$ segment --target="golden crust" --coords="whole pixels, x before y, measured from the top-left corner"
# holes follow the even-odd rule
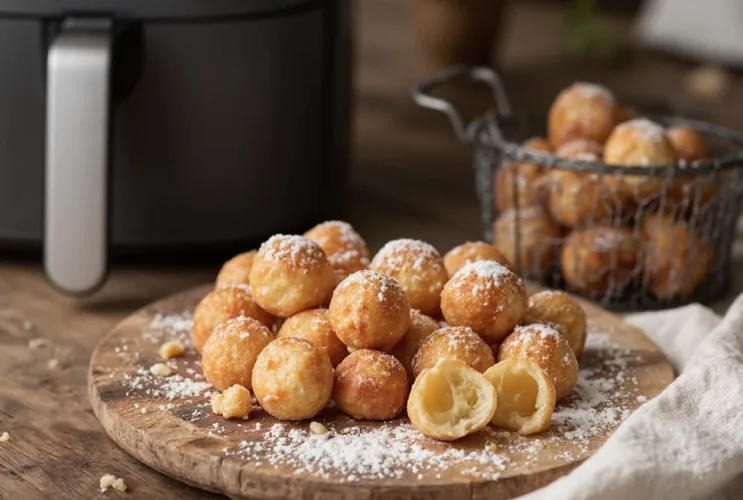
[[[336,276],[322,248],[312,240],[297,235],[275,235],[263,244],[256,255],[250,277],[251,286],[255,300],[264,309],[277,316],[288,317],[301,311],[322,305],[331,294],[336,283]]]
[[[413,385],[407,405],[407,412],[412,424],[423,434],[434,439],[446,441],[453,441],[478,431],[485,427],[492,419],[497,407],[497,401],[494,387],[482,374],[461,361],[452,359],[443,359],[434,366],[423,371]]]
[[[252,386],[252,370],[258,356],[269,343],[274,340],[275,336],[267,327],[252,318],[238,317],[219,324],[204,345],[202,356],[202,369],[206,380],[218,390],[223,391],[234,385],[240,385],[250,390]]]
[[[687,224],[682,221],[676,221],[670,216],[665,214],[649,215],[643,220],[641,233],[645,248],[645,272],[648,278],[648,286],[652,293],[660,298],[667,299],[687,296],[693,293],[709,274],[714,260],[714,249],[710,243],[691,234]]]
[[[336,273],[337,281],[341,281],[354,272],[369,268],[369,251],[366,243],[349,223],[342,221],[327,221],[317,225],[305,233],[304,237],[316,242],[325,252],[331,265]]]
[[[289,337],[301,338],[310,342],[324,350],[334,367],[338,365],[348,354],[347,348],[338,338],[333,330],[328,317],[328,310],[323,308],[318,308],[300,312],[291,317],[286,319],[282,325],[277,335],[278,338]]]
[[[522,208],[539,205],[541,201],[540,181],[544,169],[538,164],[527,162],[508,162],[499,169],[493,178],[493,189],[495,205],[499,212],[515,208],[516,204],[514,197],[514,184],[518,192],[518,205]],[[523,148],[533,151],[551,153],[552,149],[549,143],[544,138],[536,137],[523,142]]]
[[[526,278],[537,278],[543,276],[555,262],[556,251],[557,247],[556,240],[562,234],[559,226],[553,222],[541,208],[533,207],[528,209],[517,211],[509,211],[502,213],[494,223],[493,230],[494,245],[518,270],[520,262],[520,274]],[[517,230],[519,234],[518,246],[516,239]]]
[[[202,299],[195,309],[192,330],[192,340],[195,348],[200,352],[215,327],[219,324],[228,320],[242,316],[250,317],[257,320],[267,327],[271,327],[274,321],[274,317],[259,306],[253,298],[249,286],[231,286],[213,290]]]
[[[404,336],[390,352],[390,354],[396,357],[404,367],[409,378],[412,381],[414,377],[412,367],[413,359],[424,340],[441,327],[439,323],[435,320],[423,314],[417,310],[411,310],[411,324]]]
[[[494,261],[478,261],[462,267],[446,285],[441,295],[443,315],[449,325],[464,326],[471,328],[489,342],[496,342],[504,338],[523,317],[528,307],[528,299],[524,284],[516,274]]]
[[[383,274],[368,269],[354,273],[340,283],[334,292],[329,307],[329,319],[333,329],[338,337],[346,346],[358,349],[374,349],[384,351],[391,349],[404,335],[410,325],[411,317],[409,303],[403,290],[395,280]]]
[[[594,296],[617,295],[639,275],[642,262],[640,245],[629,229],[624,228],[618,229],[607,227],[594,227],[586,229],[573,231],[566,240],[563,247],[561,260],[563,277],[571,289],[583,294]]]
[[[417,309],[428,315],[435,316],[439,314],[440,308],[440,294],[448,278],[441,255],[434,247],[420,240],[406,239],[398,239],[391,241],[384,245],[374,257],[370,265],[371,269],[394,279],[404,291],[411,308]]]
[[[474,262],[482,260],[494,260],[510,270],[516,272],[513,264],[494,246],[481,241],[470,241],[461,244],[453,248],[445,255],[443,260],[449,279],[460,269],[465,265]]]
[[[253,390],[258,401],[269,414],[280,420],[301,420],[313,418],[326,406],[330,399],[333,387],[333,368],[327,355],[322,349],[303,339],[292,337],[286,337],[273,341],[260,353],[253,369]]]
[[[676,151],[679,160],[690,163],[696,161],[706,160],[708,156],[706,144],[704,138],[697,132],[687,127],[678,126],[676,127],[669,127],[666,131],[666,135]]]
[[[219,288],[236,285],[250,285],[250,274],[255,256],[257,252],[255,249],[247,252],[241,253],[235,256],[223,264],[216,279],[215,288]]]
[[[341,362],[335,370],[335,380],[332,398],[341,411],[354,418],[364,420],[385,420],[395,418],[404,407],[408,396],[409,382],[403,365],[391,355],[368,349],[362,349],[354,352]]]
[[[595,84],[578,82],[566,88],[559,93],[549,110],[548,121],[548,132],[550,143],[557,148],[567,142],[577,139],[586,139],[601,143],[605,141],[618,121],[619,111],[614,95],[605,87]]]
[[[425,339],[413,359],[412,365],[413,373],[416,378],[426,369],[431,368],[443,359],[453,359],[461,361],[481,373],[494,364],[495,360],[492,350],[485,341],[470,328],[459,326],[447,326],[439,329]]]
[[[587,335],[587,322],[585,313],[581,306],[566,293],[559,291],[545,291],[532,295],[529,299],[529,307],[524,320],[524,324],[535,323],[546,324],[555,328],[568,342],[576,357],[579,358],[583,352]]]
[[[550,377],[554,385],[558,401],[569,395],[577,382],[578,372],[578,362],[567,340],[555,329],[547,325],[539,324],[532,324],[518,327],[502,342],[498,352],[498,361],[530,359],[537,363]]]
[[[549,193],[547,197],[547,206],[551,216],[562,225],[569,228],[581,227],[610,222],[614,214],[621,211],[621,200],[614,190],[598,175],[566,170],[554,170],[549,173],[547,183],[549,187]]]

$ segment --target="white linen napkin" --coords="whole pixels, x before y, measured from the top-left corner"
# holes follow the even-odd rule
[[[723,319],[701,305],[691,305],[672,310],[627,315],[626,321],[646,332],[666,354],[678,374],[677,379],[659,395],[642,406],[624,422],[597,453],[568,475],[541,489],[519,498],[523,500],[599,499],[604,500],[649,500],[662,499],[685,500],[722,500],[743,499],[743,294],[737,298]]]

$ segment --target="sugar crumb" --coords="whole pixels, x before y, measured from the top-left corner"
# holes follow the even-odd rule
[[[158,363],[151,366],[149,370],[151,374],[160,377],[169,377],[172,373],[171,369],[165,364],[161,363]]]
[[[175,341],[171,341],[165,343],[161,346],[159,351],[160,357],[164,360],[170,360],[170,359],[182,356],[185,350],[184,344]]]
[[[10,440],[10,436],[8,432],[7,431],[0,434],[0,443],[5,443],[9,441]]]
[[[101,492],[105,492],[107,489],[111,488],[115,490],[120,492],[124,492],[127,490],[127,486],[122,478],[117,478],[111,474],[105,474],[100,478],[99,487]]]

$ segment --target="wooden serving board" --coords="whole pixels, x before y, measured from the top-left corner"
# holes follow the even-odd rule
[[[341,414],[330,405],[314,419],[325,424],[332,431],[322,437],[309,432],[309,422],[281,423],[258,408],[247,420],[227,420],[212,414],[208,402],[208,386],[201,377],[198,353],[189,348],[184,357],[169,362],[176,376],[164,381],[151,376],[146,369],[159,361],[158,348],[166,339],[188,339],[188,314],[211,287],[204,286],[166,298],[137,312],[118,324],[100,344],[90,360],[89,396],[96,415],[111,438],[133,456],[158,471],[195,486],[237,498],[270,499],[406,499],[508,499],[539,488],[572,470],[602,445],[624,418],[641,404],[661,392],[674,378],[672,368],[657,347],[641,333],[612,314],[581,301],[589,319],[589,342],[581,361],[581,374],[575,393],[557,406],[550,431],[526,438],[491,428],[454,443],[440,443],[417,434],[405,416],[387,423],[357,422]]]

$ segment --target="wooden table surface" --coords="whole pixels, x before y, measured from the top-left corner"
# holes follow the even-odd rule
[[[184,486],[139,464],[120,449],[104,434],[88,403],[85,389],[89,356],[100,338],[121,318],[159,297],[214,279],[216,264],[193,267],[117,267],[101,292],[85,301],[62,296],[48,286],[37,262],[0,259],[0,432],[9,431],[11,441],[0,444],[0,499],[97,498],[99,477],[109,472],[125,479],[130,488],[128,498],[212,498],[209,494]],[[409,1],[398,0],[359,1],[360,29],[355,162],[347,217],[364,234],[373,250],[390,238],[406,236],[424,239],[444,250],[465,239],[479,237],[478,209],[470,170],[468,149],[456,142],[444,117],[416,108],[407,97],[408,88],[423,76],[416,67]],[[565,56],[558,41],[560,13],[551,7],[515,1],[498,59],[516,108],[544,109],[557,90],[576,79],[591,79],[607,82],[621,96],[646,100],[650,96],[663,96],[666,104],[694,107],[685,98],[679,82],[689,67],[680,62],[649,55],[634,57],[613,68],[579,62]],[[743,130],[743,122],[729,103],[743,97],[743,83],[737,82],[725,101],[704,109],[719,122]],[[47,339],[49,346],[30,350],[28,341],[35,338]],[[60,359],[60,367],[51,370],[48,365],[49,359]],[[626,21],[618,20],[618,26],[626,28]]]

